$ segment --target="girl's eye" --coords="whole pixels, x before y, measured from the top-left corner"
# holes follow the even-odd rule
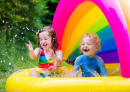
[[[40,39],[40,41],[47,40],[47,38],[43,38],[45,39]]]
[[[88,45],[91,45],[89,42]]]
[[[41,42],[43,39],[40,39]]]

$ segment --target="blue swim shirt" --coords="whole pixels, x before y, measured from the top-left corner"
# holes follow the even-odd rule
[[[94,74],[92,73],[96,72],[102,76],[108,76],[104,63],[104,62],[101,57],[100,57],[96,55],[95,55],[92,57],[91,58],[84,55],[81,55],[77,57],[75,61],[74,68],[75,72],[79,71],[79,68],[81,68],[83,78],[84,77],[94,77]]]

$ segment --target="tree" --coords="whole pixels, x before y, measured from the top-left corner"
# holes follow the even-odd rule
[[[0,58],[2,58],[2,61],[0,62],[4,61],[8,63],[9,60],[10,62],[11,55],[14,59],[16,54],[17,55],[21,51],[25,52],[28,49],[25,47],[25,43],[26,43],[30,40],[35,43],[36,43],[35,33],[36,33],[39,28],[40,30],[43,26],[50,25],[51,25],[55,9],[59,0],[0,0],[0,49],[1,53],[0,54]],[[51,8],[52,7],[54,8]],[[10,57],[7,57],[8,56]]]

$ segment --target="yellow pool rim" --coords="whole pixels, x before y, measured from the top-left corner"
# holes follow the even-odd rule
[[[32,68],[30,69],[25,69],[21,71],[17,72],[13,74],[7,79],[5,89],[6,87],[6,92],[129,92],[130,90],[130,79],[128,78],[124,78],[120,76],[116,76],[100,77],[86,77],[68,78],[51,78],[33,77],[29,76],[30,71],[36,69],[34,70],[38,70],[38,68]],[[68,68],[72,69],[72,66],[68,66]]]

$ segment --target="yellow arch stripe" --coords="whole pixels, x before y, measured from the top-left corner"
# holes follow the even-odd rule
[[[86,30],[84,34],[88,32],[95,33],[99,32],[97,31],[102,31],[100,30],[107,26],[109,25],[109,24],[105,16],[104,16],[102,17],[98,20],[90,27],[88,27],[90,28]],[[79,48],[81,38],[80,38],[73,49],[74,50],[70,53],[72,53],[78,48]]]
[[[81,20],[74,30],[72,36],[71,36],[67,46],[67,48],[64,55],[63,59],[66,60],[70,54],[74,47],[78,41],[89,27],[92,25],[94,24],[92,23],[94,23],[100,18],[104,15],[101,10],[100,10],[98,6],[97,6],[93,8],[87,13],[86,14]]]

